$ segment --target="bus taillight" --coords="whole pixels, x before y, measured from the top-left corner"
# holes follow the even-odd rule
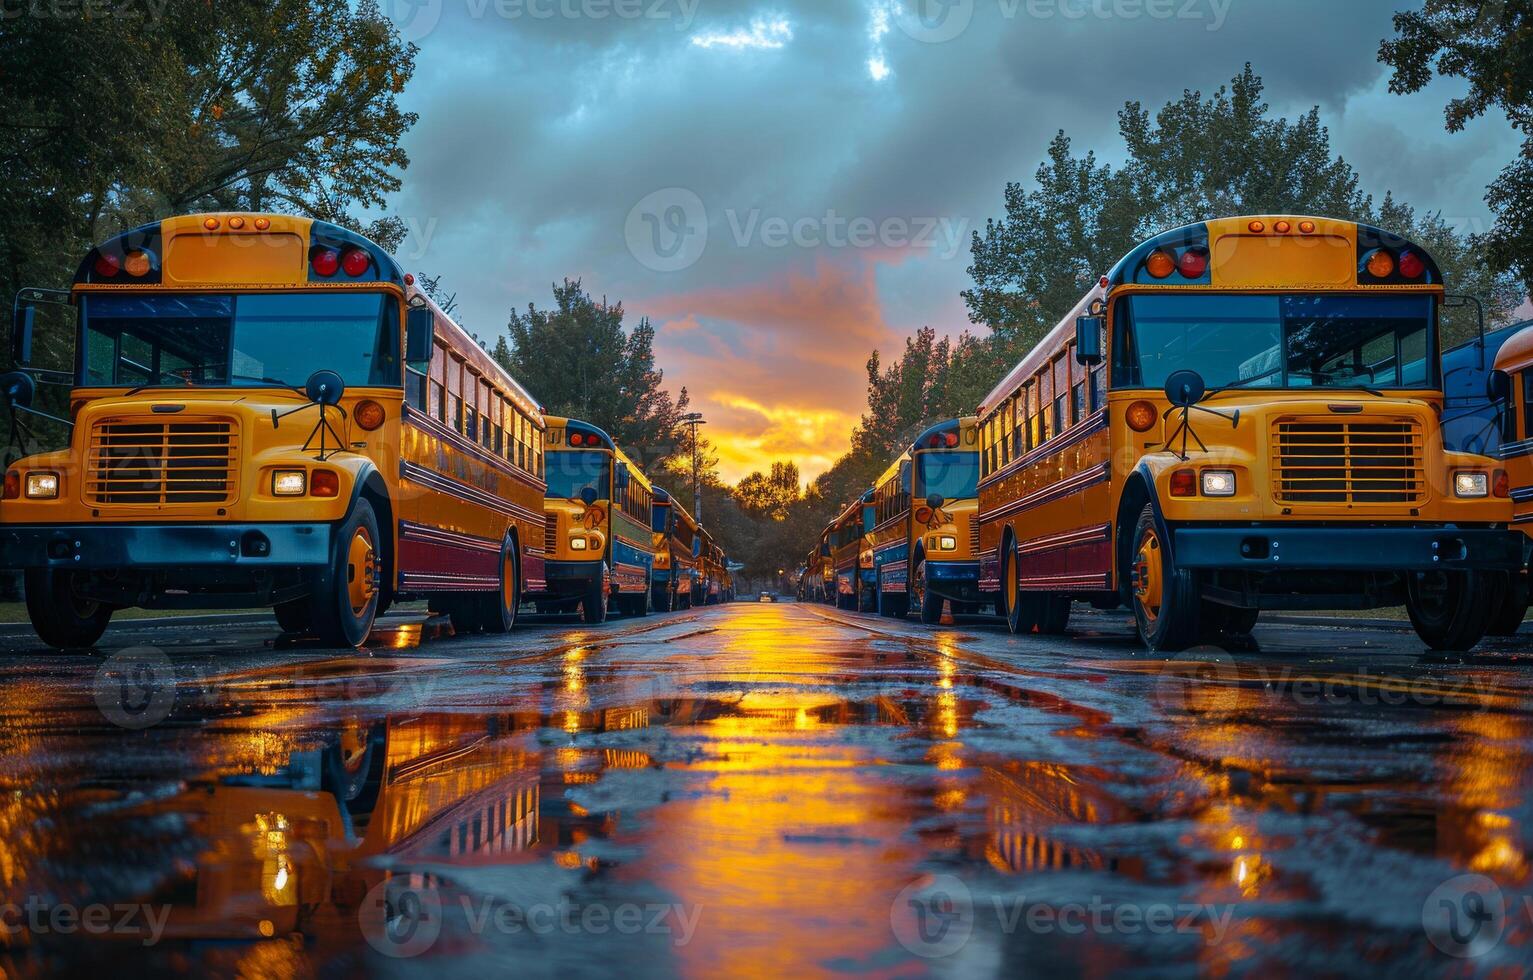
[[[1403,251],[1400,256],[1398,262],[1398,269],[1401,275],[1409,279],[1419,279],[1425,271],[1425,263],[1417,253],[1410,251]]]
[[[1183,276],[1189,279],[1197,279],[1202,277],[1207,270],[1208,262],[1208,253],[1201,248],[1193,247],[1182,252],[1178,260],[1178,269]]]
[[[1168,252],[1157,249],[1148,256],[1145,261],[1145,270],[1153,277],[1157,279],[1163,279],[1169,276],[1176,267],[1176,262]]]
[[[340,263],[347,275],[354,278],[362,275],[368,270],[370,263],[370,258],[366,252],[357,248],[348,248],[341,254]]]
[[[340,266],[340,256],[334,249],[320,248],[315,250],[311,257],[311,265],[314,272],[321,277],[329,277],[334,275]]]
[[[114,255],[104,254],[98,254],[94,263],[94,270],[97,276],[104,278],[113,278],[121,272],[121,262]]]

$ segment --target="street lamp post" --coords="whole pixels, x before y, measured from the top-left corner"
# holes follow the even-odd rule
[[[697,426],[707,424],[700,412],[691,412],[681,417],[682,423],[691,427],[692,456],[692,477],[694,502],[693,517],[698,524],[702,523],[700,476],[700,451],[697,432]]]

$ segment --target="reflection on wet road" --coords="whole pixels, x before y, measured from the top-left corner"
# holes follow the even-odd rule
[[[275,642],[261,621],[114,629],[95,658],[46,654],[22,636],[1,637],[0,772],[0,965],[20,975],[101,969],[138,972],[575,974],[616,967],[632,975],[1090,973],[1155,966],[1167,972],[1515,970],[1533,958],[1529,848],[1533,686],[1526,633],[1463,662],[1428,658],[1404,630],[1263,625],[1251,650],[1202,649],[1169,661],[1139,652],[1120,616],[1086,613],[1068,639],[1017,638],[979,617],[938,630],[797,604],[741,604],[589,628],[551,619],[505,637],[443,638],[418,622],[383,631],[357,656]]]

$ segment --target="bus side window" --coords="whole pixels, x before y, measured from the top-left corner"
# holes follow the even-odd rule
[[[1066,360],[1071,375],[1072,417],[1074,422],[1078,423],[1084,419],[1087,413],[1086,384],[1086,368],[1076,360],[1074,344],[1068,348]]]
[[[1039,443],[1046,443],[1057,431],[1051,423],[1050,418],[1054,401],[1053,388],[1053,376],[1050,368],[1045,365],[1038,377],[1039,401]]]
[[[1090,395],[1090,411],[1095,412],[1101,411],[1105,406],[1106,399],[1105,382],[1105,372],[1104,365],[1098,365],[1089,372],[1088,386]]]
[[[464,372],[464,362],[454,356],[450,358],[446,366],[446,379],[447,401],[445,422],[455,430],[461,432],[463,427],[462,383]]]
[[[1052,361],[1052,370],[1054,381],[1053,430],[1057,435],[1070,426],[1068,403],[1069,395],[1069,383],[1066,359],[1061,355]]]
[[[530,427],[526,419],[518,413],[517,424],[516,465],[524,469],[528,468],[526,456],[528,439],[527,437]]]
[[[487,379],[482,384],[480,390],[480,444],[487,449],[493,447],[493,442],[491,425],[492,401],[496,394]]]
[[[1521,439],[1533,438],[1533,366],[1523,370],[1522,375],[1523,384],[1522,401],[1522,424]]]
[[[434,346],[429,369],[429,379],[427,395],[427,410],[429,415],[439,421],[443,419],[445,414],[445,366],[448,359],[445,348],[439,344]]]
[[[480,385],[478,376],[465,367],[463,378],[462,401],[462,421],[461,430],[470,441],[477,442],[478,438],[477,417],[478,419],[477,398]]]
[[[1005,467],[1011,460],[1011,436],[1012,406],[1011,399],[1002,402],[997,420],[997,424],[999,440],[999,449],[998,454],[1000,466]]]

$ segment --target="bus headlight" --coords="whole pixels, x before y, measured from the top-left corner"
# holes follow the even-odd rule
[[[278,470],[273,472],[272,483],[272,493],[276,496],[303,496],[306,491],[306,472],[302,470]]]
[[[580,551],[587,550],[588,546],[588,540],[584,537],[571,537],[569,543],[571,550]]]
[[[1234,496],[1236,492],[1236,473],[1231,470],[1215,470],[1211,469],[1202,471],[1201,478],[1203,495],[1210,497],[1227,497]]]
[[[951,551],[956,549],[956,540],[955,536],[949,535],[944,535],[939,537],[938,542],[938,550]]]
[[[1461,498],[1483,498],[1489,495],[1489,481],[1487,473],[1480,471],[1459,471],[1454,473],[1454,495]]]
[[[36,472],[27,474],[25,482],[25,496],[29,499],[56,499],[59,495],[59,475],[54,472]]]

